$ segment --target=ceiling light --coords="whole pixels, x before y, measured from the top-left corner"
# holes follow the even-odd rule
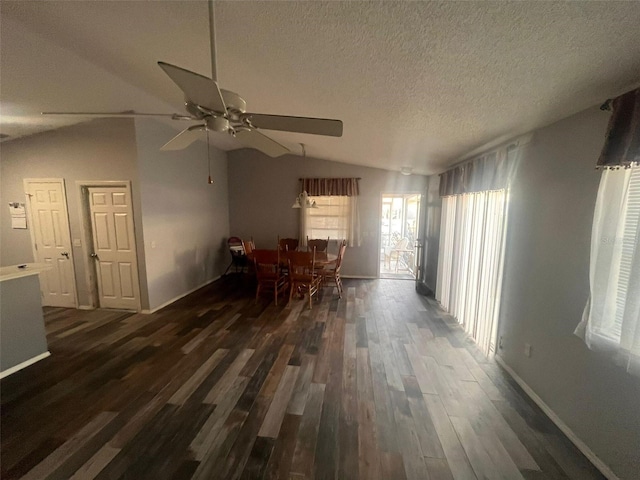
[[[412,174],[412,167],[408,166],[404,166],[402,167],[401,168],[400,173],[407,176]]]

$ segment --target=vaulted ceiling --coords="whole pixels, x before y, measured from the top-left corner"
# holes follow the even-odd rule
[[[617,95],[640,83],[640,2],[269,2],[216,2],[218,80],[222,87],[239,93],[253,112],[335,118],[344,120],[344,137],[336,138],[277,132],[268,134],[298,153],[303,142],[310,156],[395,170],[408,165],[418,173],[435,173],[470,151],[500,137],[508,138],[550,123]],[[207,5],[204,1],[1,1],[0,8],[0,132],[16,138],[81,120],[41,118],[40,111],[123,111],[182,112],[182,94],[155,63],[160,59],[209,76],[210,68]],[[221,137],[213,141],[226,150],[234,145]]]

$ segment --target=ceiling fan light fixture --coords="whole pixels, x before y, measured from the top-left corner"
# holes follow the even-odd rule
[[[228,119],[221,117],[209,117],[207,120],[207,125],[208,129],[212,130],[215,132],[226,132],[229,130],[230,126]]]

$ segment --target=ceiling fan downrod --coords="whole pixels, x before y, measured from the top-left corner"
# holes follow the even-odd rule
[[[211,64],[211,78],[217,82],[217,65],[216,54],[215,37],[215,33],[214,0],[210,0],[208,3],[209,15],[210,46]]]

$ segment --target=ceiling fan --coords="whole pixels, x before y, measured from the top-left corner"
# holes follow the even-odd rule
[[[160,61],[158,65],[184,93],[186,114],[122,113],[96,112],[42,112],[42,115],[67,115],[91,117],[168,117],[173,119],[199,122],[185,129],[162,146],[160,150],[177,150],[184,149],[200,137],[200,131],[210,131],[229,134],[235,138],[244,146],[256,149],[272,157],[277,157],[290,152],[288,148],[263,134],[259,130],[273,130],[303,133],[338,137],[342,137],[343,125],[341,120],[251,113],[246,111],[246,101],[236,93],[219,88],[217,81],[217,70],[215,40],[214,0],[209,0],[210,47],[212,72],[212,79],[171,64]]]

